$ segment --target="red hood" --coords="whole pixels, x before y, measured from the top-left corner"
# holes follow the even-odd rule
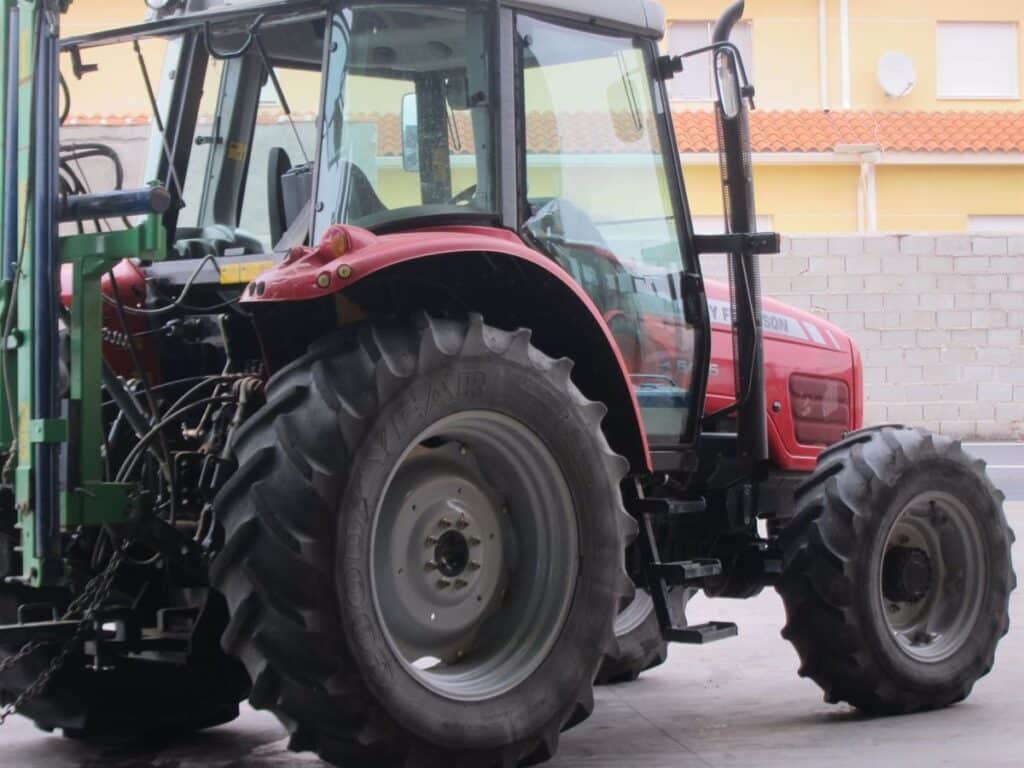
[[[809,471],[815,466],[821,447],[801,444],[796,437],[790,381],[794,375],[842,381],[849,387],[853,413],[849,429],[859,429],[862,421],[859,353],[850,336],[832,323],[776,300],[766,298],[763,303],[765,383],[769,409],[769,440],[774,463],[780,468],[791,471]],[[735,398],[735,371],[728,285],[708,280],[706,286],[713,333],[712,365],[708,391],[708,411],[713,411],[732,403]]]

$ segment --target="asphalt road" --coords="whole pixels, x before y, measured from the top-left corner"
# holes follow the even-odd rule
[[[994,672],[982,681],[965,703],[944,711],[891,719],[867,719],[848,707],[825,705],[816,686],[796,676],[797,656],[778,633],[784,619],[781,603],[772,591],[750,601],[694,602],[691,620],[720,619],[739,623],[740,637],[705,647],[673,647],[668,663],[632,684],[600,689],[593,718],[563,737],[559,758],[548,764],[554,768],[688,768],[692,766],[830,766],[1019,766],[1024,764],[1024,731],[1016,728],[1024,719],[1024,632],[1014,629],[1002,643]],[[286,749],[283,731],[272,717],[246,709],[238,721],[178,744],[135,753],[105,752],[36,731],[29,722],[14,717],[0,732],[0,766],[7,768],[317,768],[324,765],[310,755],[292,755]],[[972,445],[971,450],[991,463],[994,479],[1014,501],[1007,506],[1015,529],[1024,531],[1024,446]],[[1024,590],[1013,598],[1012,617],[1015,627],[1024,623]],[[1020,562],[1024,537],[1015,550],[1015,561]]]
[[[1007,494],[1009,500],[1024,501],[1024,443],[977,443],[965,445],[970,452],[985,460],[989,466],[989,472],[996,485]]]

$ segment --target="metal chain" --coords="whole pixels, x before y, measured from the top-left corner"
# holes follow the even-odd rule
[[[39,649],[43,647],[43,643],[31,642],[24,646],[15,654],[0,661],[0,673],[5,672],[12,668]]]
[[[112,588],[117,571],[124,558],[126,543],[114,553],[104,570],[92,579],[64,613],[63,620],[68,620],[81,613],[81,622],[74,634],[64,645],[61,650],[49,663],[40,675],[10,703],[0,709],[0,727],[13,714],[20,711],[26,703],[43,692],[54,677],[61,669],[92,627],[91,620],[106,600]],[[0,661],[0,673],[5,672],[38,650],[53,643],[32,642],[27,644],[14,655]]]

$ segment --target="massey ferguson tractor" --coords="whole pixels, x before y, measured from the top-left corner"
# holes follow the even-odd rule
[[[725,11],[708,48],[683,57],[663,56],[664,12],[648,0],[151,0],[148,22],[72,39],[59,34],[67,0],[8,0],[2,16],[2,395],[0,399],[0,721],[15,712],[74,738],[117,744],[181,734],[233,720],[242,700],[273,712],[290,732],[291,746],[344,766],[507,766],[550,759],[562,733],[592,713],[595,682],[627,681],[664,660],[666,643],[702,644],[736,635],[733,623],[688,624],[685,606],[694,594],[743,599],[773,586],[786,602],[786,636],[827,698],[875,714],[911,713],[959,703],[991,668],[1015,583],[1002,496],[956,441],[900,425],[863,429],[862,361],[848,335],[818,318],[761,298],[758,257],[779,251],[779,236],[756,231],[747,117],[755,96],[729,32],[743,15],[742,1]],[[727,235],[694,234],[665,83],[708,59],[715,88]],[[150,110],[150,151],[80,140],[64,123],[81,79],[136,92]],[[728,261],[729,285],[703,281],[700,258]],[[144,165],[149,186],[126,187],[129,167]],[[316,101],[314,117],[294,108],[303,98]]]

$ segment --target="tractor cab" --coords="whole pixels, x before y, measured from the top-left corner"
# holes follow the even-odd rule
[[[566,1],[525,8],[486,3],[387,4],[264,3],[165,7],[137,29],[65,41],[65,51],[87,62],[93,48],[163,38],[168,48],[161,76],[150,75],[139,55],[140,75],[156,95],[147,176],[168,188],[173,202],[164,217],[172,262],[153,268],[172,282],[190,274],[189,265],[201,266],[198,282],[217,280],[211,257],[247,281],[285,259],[290,248],[319,245],[332,226],[348,226],[380,236],[466,226],[508,231],[563,270],[587,295],[608,328],[633,384],[648,445],[671,456],[696,442],[707,371],[696,362],[710,353],[710,322],[703,308],[698,252],[685,199],[665,82],[682,64],[659,53],[664,16],[657,4],[638,1],[586,7]],[[726,87],[735,88],[733,107],[740,112],[742,64],[732,49],[722,47]]]

